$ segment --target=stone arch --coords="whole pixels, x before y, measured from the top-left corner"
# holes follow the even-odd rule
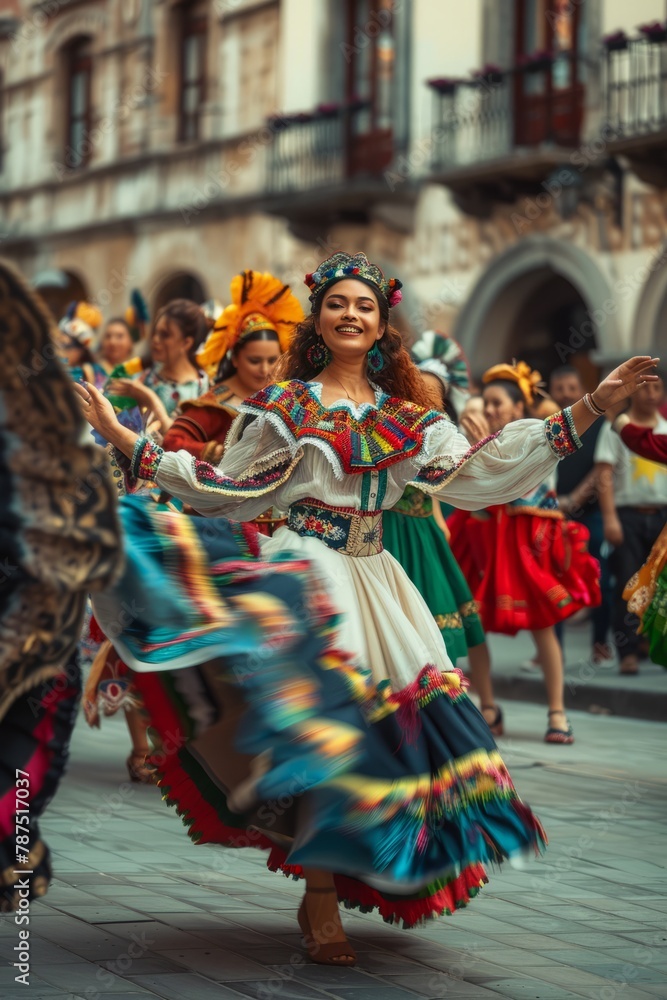
[[[667,357],[667,257],[664,252],[656,260],[658,266],[653,268],[639,295],[633,324],[632,337],[633,349],[640,353],[651,352],[656,356]]]
[[[624,350],[615,310],[609,308],[615,302],[611,288],[593,260],[580,248],[549,237],[527,237],[494,260],[478,279],[456,321],[453,335],[464,347],[476,373],[513,355],[521,356],[523,347],[522,313],[528,308],[536,318],[541,307],[544,326],[540,336],[535,330],[532,349],[544,360],[525,358],[548,369],[584,358],[583,369],[607,356],[616,358]],[[525,331],[526,341],[530,341],[529,331]]]
[[[176,298],[188,298],[200,304],[208,299],[207,285],[203,277],[190,270],[180,269],[173,271],[161,273],[147,288],[147,296],[151,306],[151,315],[154,316],[156,312],[170,300]]]
[[[56,321],[62,318],[68,305],[73,301],[89,300],[90,292],[88,282],[80,273],[73,269],[50,268],[37,273],[33,279],[33,285]]]

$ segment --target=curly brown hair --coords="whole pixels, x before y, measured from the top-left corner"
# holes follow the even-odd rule
[[[369,379],[390,396],[406,400],[429,409],[436,408],[433,392],[426,382],[404,346],[400,334],[389,323],[389,306],[384,296],[376,294],[381,320],[385,325],[385,332],[377,344],[384,361],[384,367],[378,372],[369,373]],[[318,341],[315,323],[321,309],[322,295],[316,301],[313,312],[298,325],[289,347],[278,363],[274,376],[274,381],[301,380],[307,382],[313,380],[322,370],[313,366],[308,359],[308,352]]]

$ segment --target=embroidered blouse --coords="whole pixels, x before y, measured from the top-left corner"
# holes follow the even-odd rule
[[[267,387],[244,402],[229,432],[222,462],[217,468],[197,460],[184,451],[166,453],[145,437],[138,440],[129,469],[129,483],[137,478],[150,480],[204,514],[230,516],[243,521],[254,519],[270,503],[282,510],[309,497],[331,505],[365,511],[393,508],[409,483],[468,511],[509,501],[539,486],[552,473],[560,459],[581,447],[569,408],[542,421],[519,420],[472,447],[445,414],[390,396],[375,386],[376,402],[356,405],[345,399],[326,407],[321,403],[321,383],[292,380]]]

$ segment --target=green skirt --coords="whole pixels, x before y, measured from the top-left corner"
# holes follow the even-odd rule
[[[400,563],[425,600],[441,631],[449,655],[454,665],[458,657],[466,656],[469,647],[485,642],[485,635],[475,602],[467,583],[444,534],[433,516],[409,516],[394,509],[383,512],[383,545]]]

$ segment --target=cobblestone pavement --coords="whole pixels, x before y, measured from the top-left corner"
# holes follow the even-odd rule
[[[520,791],[540,815],[552,841],[545,857],[524,867],[491,874],[491,883],[467,910],[408,932],[385,926],[377,916],[346,912],[344,925],[360,956],[355,969],[318,968],[305,959],[294,917],[301,893],[298,883],[266,872],[261,853],[192,846],[175,811],[165,808],[156,789],[123,781],[127,736],[122,719],[106,720],[100,733],[77,726],[69,772],[43,823],[58,875],[45,901],[32,904],[30,916],[30,981],[27,987],[13,981],[18,929],[10,916],[0,924],[0,997],[45,1000],[154,997],[189,1000],[253,997],[263,1000],[408,1000],[412,998],[511,998],[629,1000],[667,997],[667,873],[665,863],[667,728],[659,723],[572,713],[577,740],[573,747],[550,747],[541,743],[545,718],[542,708],[520,703],[506,703],[508,736],[500,745]]]

